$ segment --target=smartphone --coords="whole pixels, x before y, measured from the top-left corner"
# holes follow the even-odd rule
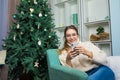
[[[75,43],[71,44],[71,48],[73,52],[74,49],[78,44],[79,43]]]

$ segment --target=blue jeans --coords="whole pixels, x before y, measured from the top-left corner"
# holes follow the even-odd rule
[[[115,80],[115,76],[113,72],[109,67],[105,66],[102,65],[102,66],[95,68],[93,68],[93,69],[86,72],[88,75],[88,80]]]

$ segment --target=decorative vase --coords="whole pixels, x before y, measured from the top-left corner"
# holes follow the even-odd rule
[[[73,22],[74,25],[78,24],[78,15],[79,14],[75,13],[73,14],[72,15],[73,20],[72,18]]]

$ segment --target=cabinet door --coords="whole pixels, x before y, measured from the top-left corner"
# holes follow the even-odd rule
[[[111,55],[111,32],[110,28],[111,30],[110,22],[109,7],[109,1],[107,0],[82,0],[82,6],[83,4],[82,9],[83,13],[82,17],[83,19],[82,38],[83,41],[91,41],[95,44],[100,48],[103,50],[108,54],[106,55]]]

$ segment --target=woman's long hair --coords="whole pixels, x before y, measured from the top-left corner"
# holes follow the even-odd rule
[[[77,35],[79,35],[78,30],[74,25],[69,25],[71,26],[67,26],[64,31],[64,38],[65,40],[63,48],[59,50],[59,54],[62,54],[60,53],[64,50],[68,51],[70,46],[67,44],[66,35],[67,30],[72,29],[76,31]]]

